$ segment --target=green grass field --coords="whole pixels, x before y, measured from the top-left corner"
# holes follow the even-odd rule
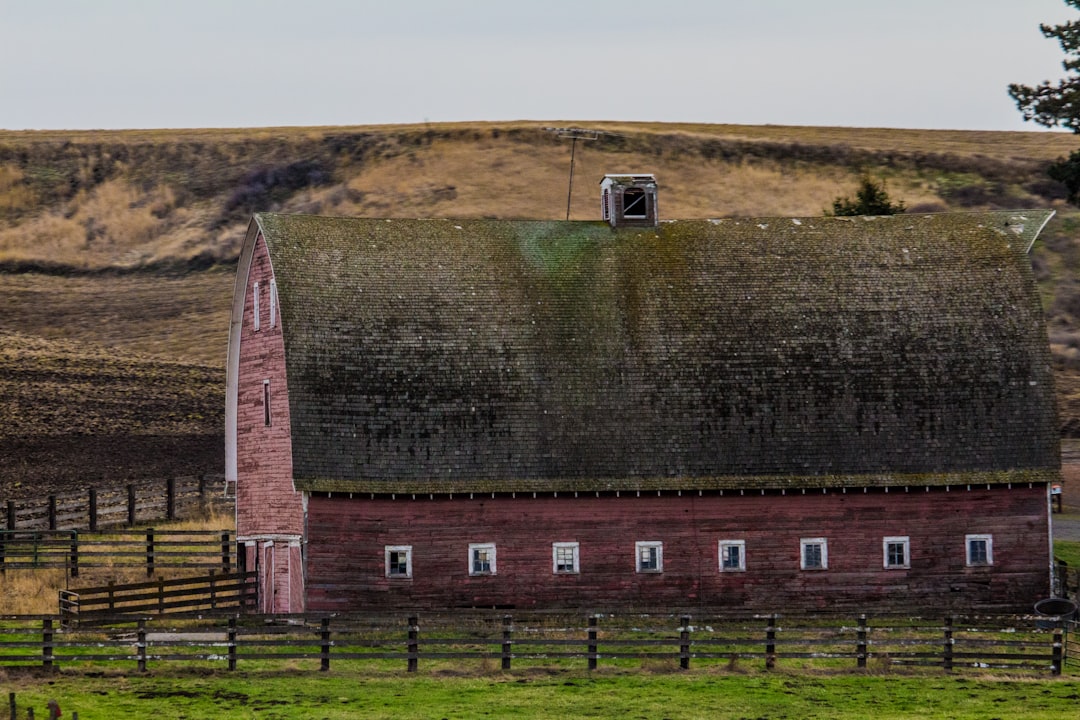
[[[17,693],[18,717],[26,717],[26,708],[34,707],[36,717],[44,717],[48,699],[57,698],[67,718],[76,711],[83,720],[95,718],[327,718],[624,718],[628,720],[662,718],[835,719],[951,718],[958,720],[1073,718],[1080,706],[1080,690],[1076,676],[1038,680],[940,675],[818,675],[729,671],[653,672],[642,670],[587,675],[583,672],[502,673],[468,676],[451,675],[451,670],[418,676],[304,672],[273,675],[216,674],[201,676],[84,677],[0,678],[0,689]]]

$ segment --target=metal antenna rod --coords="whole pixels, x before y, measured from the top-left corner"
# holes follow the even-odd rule
[[[612,133],[608,133],[601,131],[578,128],[564,128],[546,127],[542,130],[553,133],[560,137],[572,139],[571,160],[569,178],[566,216],[566,220],[570,220],[571,201],[576,149],[576,142],[579,140],[594,140],[598,139],[600,135],[612,135]]]
[[[572,185],[573,181],[576,143],[579,137],[575,135],[576,136],[572,136],[572,147],[570,169],[568,187],[568,191],[566,215],[566,220],[569,221],[570,215],[572,192]]]

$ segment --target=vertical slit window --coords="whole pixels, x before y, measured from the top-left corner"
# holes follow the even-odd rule
[[[254,282],[252,291],[253,309],[253,327],[254,331],[260,331],[260,286],[259,282]]]
[[[276,280],[270,280],[269,293],[269,327],[272,329],[276,327],[277,289]]]
[[[264,425],[268,427],[272,425],[271,406],[271,395],[270,380],[266,378],[263,382],[263,399],[264,421]]]

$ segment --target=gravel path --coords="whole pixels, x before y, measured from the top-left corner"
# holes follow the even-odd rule
[[[1074,513],[1063,515],[1054,512],[1052,523],[1053,531],[1053,538],[1056,540],[1080,541],[1080,516]]]

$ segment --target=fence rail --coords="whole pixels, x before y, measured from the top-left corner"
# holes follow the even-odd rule
[[[402,617],[288,615],[284,616],[242,615],[216,619],[112,618],[112,626],[65,630],[54,617],[0,618],[0,665],[34,664],[49,667],[109,663],[145,670],[152,664],[180,662],[196,667],[280,669],[284,663],[310,662],[309,669],[329,670],[333,664],[384,662],[416,672],[422,664],[499,661],[501,668],[526,667],[593,668],[633,661],[658,663],[658,669],[751,661],[768,668],[787,666],[884,670],[891,666],[916,665],[955,671],[965,669],[1060,674],[1065,659],[1062,624],[1048,625],[1046,618],[1002,617],[926,619],[789,619],[773,616],[738,619],[659,616],[518,616],[455,614]]]
[[[96,530],[107,527],[133,526],[137,523],[158,520],[172,520],[200,513],[211,507],[231,514],[234,498],[226,497],[224,475],[205,474],[200,476],[188,476],[101,487],[91,487],[78,491],[50,496],[46,498],[9,499],[3,504],[6,530]]]
[[[63,569],[72,577],[78,577],[81,569],[98,568],[145,568],[147,576],[153,576],[156,570],[163,568],[185,568],[205,571],[212,568],[226,573],[235,568],[237,563],[235,533],[231,530],[160,530],[149,528],[143,530],[90,533],[75,531],[0,531],[0,575],[15,569]]]
[[[219,575],[212,571],[208,576],[192,577],[133,584],[118,585],[110,583],[106,586],[59,591],[59,608],[63,627],[69,627],[78,624],[124,619],[129,622],[132,615],[160,615],[168,613],[206,613],[246,611],[254,608],[256,598],[255,573],[226,573]]]

